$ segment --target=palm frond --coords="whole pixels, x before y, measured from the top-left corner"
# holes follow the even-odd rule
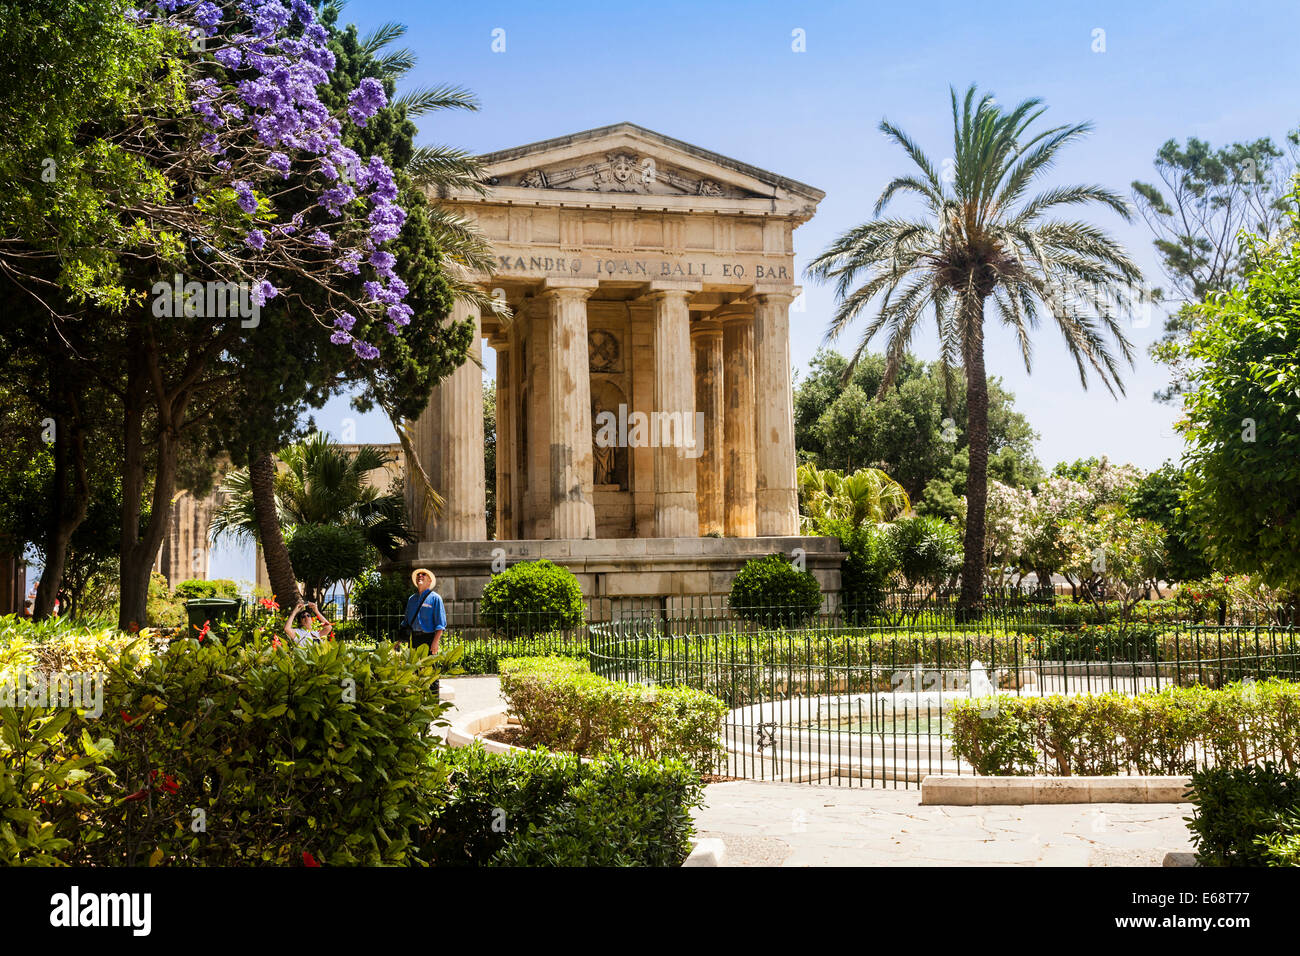
[[[480,106],[476,96],[466,88],[448,85],[436,87],[423,87],[405,92],[394,99],[392,105],[404,107],[408,115],[414,116],[445,109],[463,109],[469,111],[477,111]]]

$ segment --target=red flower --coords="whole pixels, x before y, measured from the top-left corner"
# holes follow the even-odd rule
[[[209,632],[210,622],[206,619],[198,636],[199,642],[203,641]]]
[[[259,602],[263,608],[273,610],[279,610],[279,605],[273,599],[263,598]]]
[[[302,851],[302,858],[304,866],[311,867],[320,867],[320,865],[309,851]]]
[[[134,633],[138,631],[138,625],[136,621],[131,621],[128,626],[128,632]]]
[[[278,636],[273,635],[272,646],[273,649],[279,649],[280,645],[280,640],[279,642]]]
[[[149,792],[147,788],[136,791],[137,792],[127,795],[124,799],[126,802],[138,800],[144,798]]]

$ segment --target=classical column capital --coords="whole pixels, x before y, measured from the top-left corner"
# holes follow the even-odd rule
[[[560,298],[568,298],[586,300],[599,286],[599,280],[595,279],[578,277],[568,278],[560,278],[548,277],[542,280],[540,293],[543,297],[550,296]]]
[[[769,286],[761,284],[757,284],[748,288],[742,297],[745,301],[755,304],[789,305],[802,291],[800,287],[786,285],[776,286]]]
[[[718,322],[707,320],[701,320],[696,322],[692,323],[690,331],[693,340],[697,339],[713,337],[721,337],[723,333],[722,327]]]
[[[656,279],[649,282],[646,297],[653,300],[676,297],[688,297],[703,290],[703,285],[700,281],[669,279]]]

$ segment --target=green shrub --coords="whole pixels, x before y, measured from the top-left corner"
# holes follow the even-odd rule
[[[532,634],[560,629],[581,627],[585,620],[585,606],[580,586],[575,576],[569,570],[544,559],[536,561],[521,562],[494,576],[485,587],[480,605],[480,623],[500,633],[509,635]]]
[[[861,621],[870,620],[884,611],[889,592],[893,586],[899,569],[898,558],[887,530],[871,523],[855,525],[846,520],[824,519],[818,523],[817,534],[838,537],[846,555],[841,565],[841,611],[848,621]]]
[[[640,685],[611,681],[590,673],[585,662],[550,657],[505,659],[500,662],[501,690],[523,727],[523,746],[540,746],[586,756],[618,750],[648,757],[678,757],[706,773],[713,770],[721,753],[721,725],[727,707],[715,697],[689,687]]]
[[[742,619],[758,621],[770,626],[792,626],[808,622],[821,607],[822,598],[818,582],[812,574],[797,568],[781,554],[776,553],[747,561],[734,578],[730,592],[730,605],[733,612]]]
[[[1300,865],[1300,828],[1296,825],[1300,820],[1300,777],[1269,764],[1262,766],[1216,767],[1200,771],[1192,776],[1194,812],[1188,823],[1198,862],[1204,866],[1265,866]]]
[[[350,596],[356,612],[356,618],[370,637],[375,640],[394,640],[405,613],[406,602],[415,589],[408,577],[400,572],[383,574],[373,568],[360,575]]]
[[[477,745],[445,753],[450,772],[447,802],[440,808],[422,849],[428,860],[438,865],[677,866],[686,858],[693,829],[690,810],[702,804],[703,789],[697,773],[679,760],[649,760],[610,754],[585,765],[577,756],[539,751],[490,755]]]
[[[103,725],[117,743],[113,759],[115,810],[105,815],[102,830],[114,837],[91,845],[93,863],[136,866],[150,862],[185,865],[299,865],[307,852],[319,863],[348,864],[410,863],[408,833],[427,826],[444,787],[439,765],[430,762],[426,730],[444,708],[430,693],[439,668],[425,656],[384,644],[369,650],[338,641],[274,648],[261,641],[231,646],[186,638],[144,664],[127,651],[109,669]],[[195,808],[205,811],[202,833],[191,828]]]
[[[504,658],[524,656],[533,657],[545,656],[586,660],[588,655],[588,642],[585,634],[561,631],[509,638],[493,637],[482,638],[464,637],[457,632],[449,630],[442,639],[441,646],[447,649],[457,648],[461,653],[460,664],[465,674],[495,674],[499,672],[499,661]]]
[[[1127,773],[1173,775],[1191,774],[1206,757],[1217,767],[1240,766],[1275,758],[1288,770],[1300,769],[1300,684],[1273,679],[1212,689],[1200,686],[1167,688],[1159,692],[1129,696],[1116,692],[1093,695],[1033,697],[1004,696],[955,702],[948,711],[954,757],[968,761],[977,773],[989,775],[1107,775]]]
[[[948,583],[961,569],[963,557],[962,541],[956,529],[945,521],[933,515],[921,515],[898,519],[889,527],[890,545],[897,558],[900,572],[909,587],[922,587],[934,590]]]
[[[68,727],[77,717],[72,709],[19,707],[0,710],[0,866],[56,866],[84,860],[90,847],[105,836],[99,821],[111,805],[111,778],[105,762],[113,755],[113,742],[106,738],[94,739],[82,724],[79,732]]]
[[[296,527],[286,543],[289,556],[294,570],[304,585],[309,599],[320,601],[335,583],[358,578],[366,569],[370,548],[364,532],[358,527],[326,524],[304,524]]]
[[[233,580],[225,579],[202,580],[190,579],[179,583],[174,590],[174,595],[180,598],[187,599],[223,597],[238,598],[242,596],[238,586]]]

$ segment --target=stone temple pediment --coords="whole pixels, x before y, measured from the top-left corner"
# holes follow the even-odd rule
[[[692,205],[740,208],[758,203],[800,219],[810,217],[825,193],[810,186],[627,122],[481,155],[491,193],[487,200],[566,204],[566,200],[599,196],[599,205],[640,205],[636,197],[662,197],[670,203],[691,199]]]

